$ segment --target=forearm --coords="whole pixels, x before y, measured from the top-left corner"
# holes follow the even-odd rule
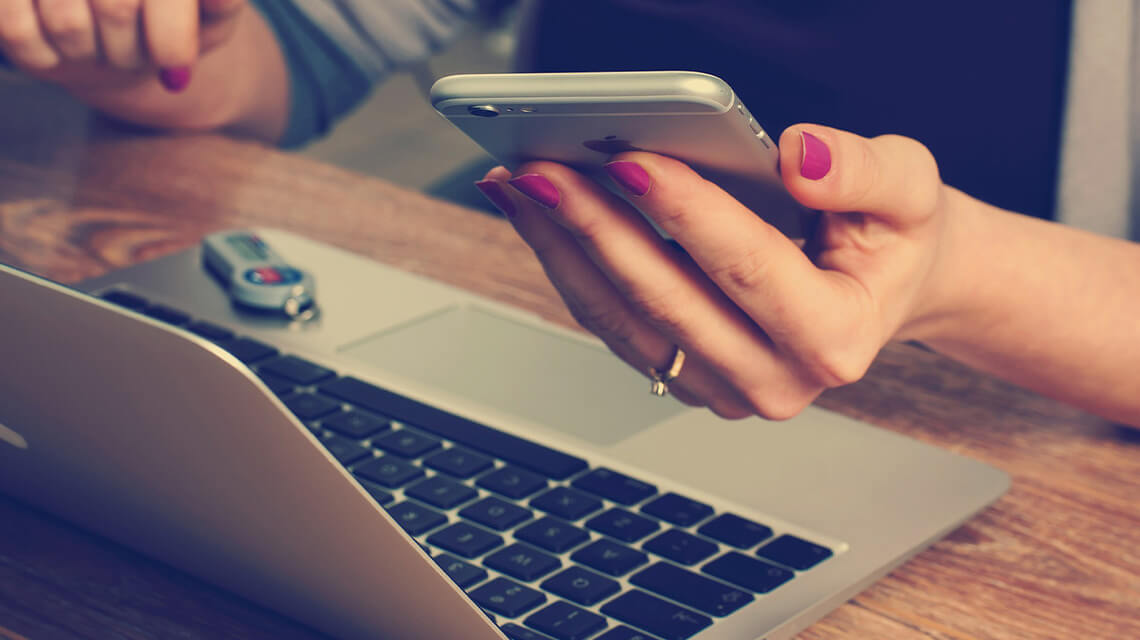
[[[289,116],[289,78],[283,54],[272,32],[259,12],[248,8],[239,17],[232,37],[214,49],[205,53],[194,68],[192,80],[185,91],[174,94],[163,87],[155,74],[149,73],[131,83],[72,85],[72,90],[80,99],[112,117],[146,126],[171,130],[219,130],[272,142],[277,141],[284,130]]]
[[[1140,245],[1093,234],[997,209],[953,190],[948,190],[947,244],[941,273],[944,305],[924,328],[921,340],[946,355],[1030,389],[1082,407],[1110,419],[1140,426],[1140,253]]]

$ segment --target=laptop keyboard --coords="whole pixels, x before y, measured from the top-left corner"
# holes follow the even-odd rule
[[[711,506],[614,470],[466,419],[277,350],[271,346],[119,289],[102,294],[105,300],[190,331],[218,344],[252,369],[389,515],[426,549],[445,572],[514,640],[681,640],[690,637],[830,558],[832,549],[731,513],[718,513]]]

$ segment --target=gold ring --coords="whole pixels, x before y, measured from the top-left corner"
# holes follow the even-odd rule
[[[685,361],[685,352],[679,347],[675,347],[671,363],[668,369],[664,372],[652,367],[648,370],[652,379],[650,390],[653,395],[658,396],[665,396],[669,391],[668,384],[679,376]]]

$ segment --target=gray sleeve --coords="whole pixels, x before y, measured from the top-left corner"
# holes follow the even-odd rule
[[[476,11],[478,0],[291,0],[295,5],[336,43],[372,81],[376,81],[396,68],[425,59],[448,43]]]

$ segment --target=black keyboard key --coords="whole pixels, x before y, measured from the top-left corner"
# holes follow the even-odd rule
[[[146,299],[138,295],[121,290],[113,290],[102,293],[101,298],[116,305],[129,309],[139,311],[149,304]]]
[[[522,527],[514,533],[515,538],[535,545],[552,552],[559,553],[570,549],[589,540],[589,533],[567,522],[551,517],[543,517],[535,522]]]
[[[640,507],[642,512],[682,527],[690,526],[706,518],[713,513],[713,509],[708,505],[679,495],[675,493],[668,493]]]
[[[332,370],[320,366],[298,357],[289,355],[285,355],[259,364],[259,370],[264,370],[304,386],[316,384],[335,375]]]
[[[186,329],[206,339],[216,342],[232,339],[235,335],[231,330],[203,321],[198,321],[190,322]]]
[[[671,529],[646,542],[642,547],[643,549],[664,557],[684,565],[693,565],[717,553],[719,549],[716,544],[677,529]]]
[[[576,488],[586,491],[620,504],[629,506],[637,503],[655,494],[657,490],[655,486],[605,468],[597,468],[575,479],[572,484]]]
[[[766,526],[733,514],[726,513],[718,516],[702,525],[698,531],[704,535],[724,543],[743,549],[749,548],[772,536],[772,530]]]
[[[724,617],[755,600],[751,594],[736,588],[664,562],[659,562],[633,575],[630,579],[631,583],[710,615]]]
[[[434,454],[424,460],[425,466],[459,478],[469,478],[489,468],[494,464],[492,458],[482,454],[459,447],[452,447]]]
[[[219,342],[219,346],[230,352],[233,356],[243,363],[248,364],[277,355],[278,351],[273,347],[252,339],[244,337],[238,337],[233,339]]]
[[[341,404],[337,401],[321,395],[310,393],[295,393],[282,398],[282,401],[290,411],[303,421],[314,420],[341,410]]]
[[[351,377],[345,377],[323,384],[322,391],[345,401],[419,427],[445,439],[474,449],[555,479],[564,479],[587,468],[584,460],[523,439],[398,395]]]
[[[188,324],[192,318],[188,314],[173,308],[162,305],[154,305],[144,309],[143,313],[152,318],[173,326],[182,326]]]
[[[658,530],[660,526],[658,522],[619,508],[612,508],[592,518],[586,522],[586,527],[624,542],[634,542]]]
[[[565,602],[555,602],[531,615],[526,620],[527,625],[552,636],[557,640],[582,640],[592,635],[606,626],[606,622],[603,617]]]
[[[404,501],[387,509],[389,514],[409,535],[416,536],[441,526],[449,521],[446,516],[426,506],[410,501]]]
[[[459,559],[449,554],[441,554],[435,557],[435,561],[460,588],[465,589],[485,579],[488,575],[487,570]]]
[[[372,454],[372,450],[353,441],[334,435],[319,440],[333,457],[343,465],[347,466]]]
[[[667,640],[685,640],[711,625],[712,620],[706,616],[679,606],[638,590],[632,590],[617,597],[605,604],[601,609],[602,613]]]
[[[353,470],[355,474],[391,489],[397,488],[426,474],[423,469],[401,459],[390,456],[383,456],[356,466]]]
[[[546,596],[540,592],[505,578],[497,578],[472,591],[469,596],[478,605],[495,613],[509,617],[516,617],[546,602]]]
[[[794,573],[790,570],[770,564],[734,551],[726,554],[703,566],[701,570],[705,573],[758,593],[768,593],[794,577]]]
[[[644,633],[623,625],[611,629],[593,640],[656,640],[656,639]]]
[[[572,566],[553,576],[542,583],[541,588],[579,604],[586,606],[591,606],[618,592],[621,585],[616,581],[581,567]]]
[[[275,394],[279,396],[286,396],[292,393],[296,389],[296,385],[290,381],[268,373],[258,372],[258,376],[267,387]]]
[[[571,521],[579,519],[602,508],[603,504],[600,500],[586,493],[567,487],[557,487],[530,501],[530,505],[551,514]]]
[[[622,576],[648,561],[648,556],[644,553],[606,539],[600,539],[574,552],[572,556],[573,560],[613,576]]]
[[[529,510],[495,497],[487,497],[479,501],[467,506],[459,512],[460,516],[496,530],[503,531],[511,528],[515,525],[531,518],[533,513]]]
[[[473,558],[481,555],[503,544],[503,540],[500,536],[465,522],[458,522],[445,529],[438,531],[428,538],[429,543],[467,558]]]
[[[375,484],[358,478],[358,481],[361,485],[372,497],[379,505],[386,506],[394,500],[393,496],[382,488]]]
[[[508,623],[499,627],[510,640],[551,640],[550,637],[518,625],[514,623]]]
[[[556,557],[524,544],[516,543],[498,551],[484,559],[483,564],[489,568],[494,569],[514,578],[529,582],[544,576],[561,567],[561,563]]]
[[[355,440],[361,440],[381,431],[391,429],[390,421],[358,410],[348,410],[327,418],[322,423],[323,427]]]
[[[512,499],[521,499],[549,486],[546,478],[527,470],[511,466],[506,466],[480,477],[477,482],[478,486],[495,492]]]
[[[407,458],[417,458],[430,451],[439,448],[442,444],[439,439],[408,429],[400,429],[384,435],[373,440],[373,445],[388,452]]]
[[[832,555],[831,550],[822,546],[791,535],[782,535],[759,549],[757,555],[761,557],[791,568],[802,571],[813,567]]]
[[[442,509],[450,509],[466,502],[478,496],[478,492],[470,487],[445,477],[437,475],[411,486],[405,490],[405,496],[418,499],[429,504]]]

